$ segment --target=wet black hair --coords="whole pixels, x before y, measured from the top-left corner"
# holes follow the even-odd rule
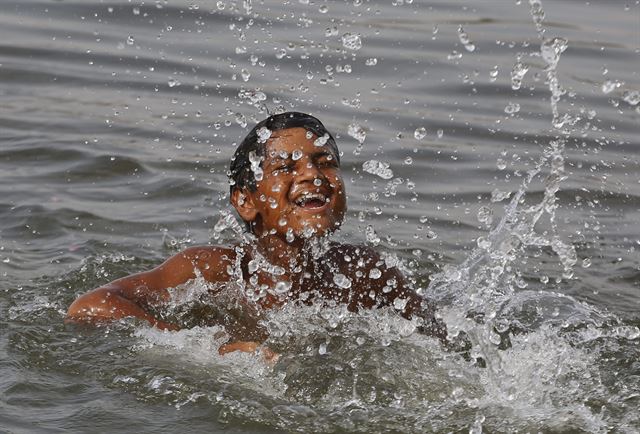
[[[250,153],[254,152],[256,156],[264,157],[266,152],[266,141],[259,140],[259,130],[264,127],[273,132],[290,128],[301,127],[312,132],[318,137],[329,136],[326,145],[332,152],[338,163],[340,163],[340,155],[334,137],[325,127],[320,120],[310,115],[299,112],[286,112],[284,113],[272,115],[255,125],[243,140],[236,150],[231,161],[229,173],[231,194],[236,189],[242,189],[247,188],[251,191],[255,191],[256,184],[249,157]]]

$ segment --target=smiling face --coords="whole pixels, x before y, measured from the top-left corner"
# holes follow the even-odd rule
[[[261,164],[262,179],[256,182],[256,190],[235,190],[232,196],[232,202],[243,219],[254,224],[254,233],[260,237],[266,233],[278,235],[290,240],[292,234],[298,237],[311,235],[322,236],[336,229],[342,223],[346,208],[346,197],[338,161],[332,150],[325,145],[317,146],[313,143],[317,136],[300,127],[275,131],[267,142],[265,156]]]

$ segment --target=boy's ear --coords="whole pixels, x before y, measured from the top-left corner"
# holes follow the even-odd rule
[[[246,189],[234,189],[231,195],[231,202],[234,207],[242,219],[247,222],[252,222],[257,218],[258,212],[255,206],[253,195],[247,192]]]

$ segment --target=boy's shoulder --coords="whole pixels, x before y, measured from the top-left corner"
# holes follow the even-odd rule
[[[209,245],[203,246],[195,246],[187,248],[176,255],[175,257],[188,261],[197,269],[201,272],[204,278],[210,281],[225,281],[229,279],[229,268],[235,265],[238,254],[236,248],[232,246]]]

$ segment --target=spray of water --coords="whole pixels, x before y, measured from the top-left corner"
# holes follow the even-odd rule
[[[420,323],[401,319],[393,310],[349,312],[342,306],[286,306],[258,317],[259,325],[268,331],[267,345],[282,355],[273,369],[254,355],[237,353],[220,358],[216,350],[230,331],[220,327],[196,327],[171,334],[145,328],[135,329],[141,343],[135,348],[142,359],[154,356],[157,345],[181,357],[234,381],[213,381],[200,385],[187,374],[175,373],[173,377],[157,376],[133,380],[147,385],[144,393],[173,396],[175,406],[204,399],[223,409],[221,419],[239,417],[293,431],[312,432],[346,430],[351,432],[390,431],[418,432],[466,429],[477,434],[486,428],[496,431],[573,429],[599,433],[607,430],[607,414],[600,409],[601,401],[607,395],[598,370],[598,355],[592,344],[605,336],[639,339],[637,328],[603,328],[604,324],[616,323],[614,318],[562,294],[527,290],[527,282],[519,268],[531,251],[545,249],[555,253],[562,267],[564,279],[571,279],[577,259],[575,248],[564,239],[556,220],[557,194],[565,177],[565,144],[579,119],[558,109],[564,93],[557,72],[562,53],[569,47],[566,39],[546,36],[543,7],[539,0],[529,0],[530,11],[540,42],[540,50],[519,56],[512,71],[512,87],[517,91],[530,68],[527,58],[542,59],[549,95],[553,136],[513,193],[495,192],[492,202],[509,200],[499,221],[477,240],[477,246],[460,265],[445,267],[421,293],[438,303],[452,340],[461,335],[472,344],[468,357],[444,350],[438,342],[418,333]],[[185,306],[195,303],[225,305],[208,299],[211,288],[200,278],[176,290],[171,315],[182,315]],[[233,300],[235,293],[255,301],[263,292],[250,290],[241,277],[239,262],[232,271],[236,282],[218,295]],[[230,228],[233,238],[248,237],[230,212],[223,212],[212,236],[218,242]],[[385,162],[367,161],[362,169],[385,180],[394,177]],[[526,193],[541,177],[544,187],[542,198],[534,203]],[[257,256],[248,267],[278,274],[264,259]],[[367,133],[356,123],[349,126],[349,134],[362,144]],[[484,206],[478,218],[489,227],[494,220],[491,210]],[[469,52],[476,48],[461,26],[458,37]],[[367,241],[375,246],[381,240],[371,226],[367,231]],[[360,39],[346,34],[342,42],[352,50]],[[349,284],[338,274],[333,279],[340,286]],[[286,286],[264,289],[286,292]],[[244,3],[248,14],[252,3]],[[254,240],[243,238],[247,245]]]

